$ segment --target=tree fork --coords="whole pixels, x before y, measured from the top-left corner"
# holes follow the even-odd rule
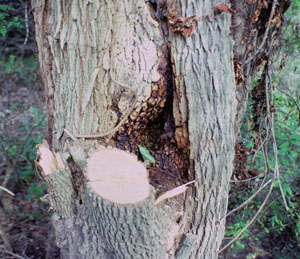
[[[254,76],[256,60],[249,62],[248,67],[243,67],[243,62],[252,54],[247,41],[243,42],[252,28],[257,26],[257,21],[251,24],[251,29],[237,26],[247,24],[258,5],[271,1],[232,1],[232,11],[228,0],[221,4],[216,0],[167,1],[163,4],[154,2],[155,15],[148,1],[139,0],[97,1],[62,1],[32,0],[33,6],[40,67],[46,90],[49,129],[48,136],[51,150],[59,151],[62,157],[51,155],[54,164],[50,174],[44,176],[50,188],[50,202],[55,212],[52,219],[55,229],[57,242],[65,258],[124,258],[133,252],[140,256],[164,258],[217,258],[217,252],[223,239],[230,178],[232,173],[235,141],[245,110],[250,81]],[[157,166],[180,176],[186,174],[189,181],[195,180],[195,185],[187,191],[187,195],[169,199],[155,206],[155,194],[150,186],[148,195],[138,194],[142,200],[124,204],[116,199],[113,182],[119,173],[93,181],[88,173],[91,160],[99,151],[100,146],[111,146],[135,152],[140,140],[150,138],[149,124],[165,106],[167,93],[170,88],[167,70],[172,71],[173,101],[169,115],[174,121],[172,127],[162,118],[162,128],[173,128],[164,139],[157,137],[156,142],[163,145],[163,149],[157,150]],[[128,236],[129,224],[137,233],[138,223],[145,232],[144,238],[151,236],[154,240],[148,240],[161,254],[156,253],[144,240],[135,235],[140,242],[123,246],[123,237],[133,242],[134,237]],[[162,175],[158,182],[168,190],[179,184],[175,179],[164,181],[168,175]],[[70,134],[90,136],[100,132],[100,138],[69,141]],[[111,188],[106,189],[103,183],[98,193],[94,188],[106,179]],[[231,31],[231,16],[235,17],[234,27]],[[248,71],[249,80],[243,80],[244,72]],[[101,172],[102,162],[94,168]],[[63,183],[66,193],[59,187],[59,182]],[[104,134],[118,130],[114,136]],[[142,167],[136,160],[134,168]],[[115,150],[121,157],[124,151]],[[170,57],[171,65],[165,60]],[[132,112],[126,121],[128,111]],[[124,231],[116,231],[123,226]]]

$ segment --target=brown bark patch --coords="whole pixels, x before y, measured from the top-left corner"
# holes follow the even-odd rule
[[[196,16],[195,15],[188,17],[183,17],[179,15],[177,10],[175,9],[173,9],[171,13],[168,16],[168,25],[171,31],[175,33],[179,33],[183,36],[185,37],[189,37],[193,32],[195,29],[195,20]]]
[[[122,125],[114,138],[116,147],[124,150],[128,150],[136,154],[142,159],[137,147],[138,144],[144,146],[151,154],[155,158],[156,163],[151,165],[149,172],[150,183],[154,186],[159,193],[169,190],[185,182],[188,166],[188,157],[187,150],[178,147],[175,137],[176,130],[173,115],[173,87],[171,66],[167,47],[164,45],[158,71],[161,76],[160,80],[156,83],[152,83],[152,89],[150,98],[145,102],[129,116],[128,122]]]

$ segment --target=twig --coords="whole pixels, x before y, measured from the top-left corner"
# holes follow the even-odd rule
[[[254,166],[255,159],[259,151],[262,149],[263,155],[264,153],[263,147],[269,140],[269,135],[267,130],[266,130],[267,134],[264,140],[262,142],[261,135],[260,136],[260,144],[258,148],[257,149],[254,154],[251,162],[253,168]],[[262,120],[259,127],[259,132],[261,132],[262,124],[264,121],[266,125],[266,129],[267,127],[267,123],[266,120]],[[267,168],[267,172],[269,169],[270,168]]]
[[[13,175],[14,171],[15,170],[10,167],[9,167],[4,171],[6,171],[5,176],[5,177],[2,183],[2,187],[5,188],[5,187],[8,182],[11,175]],[[2,192],[3,190],[0,188],[0,198],[2,194]]]
[[[26,1],[25,6],[25,11],[24,9],[25,17],[25,22],[26,32],[26,36],[24,41],[24,45],[26,45],[29,37],[29,27],[28,12],[28,4]]]
[[[268,116],[267,116],[264,118],[266,135],[266,140],[267,140],[265,144],[262,148],[262,151],[264,159],[267,172],[271,171],[270,170],[270,168],[268,160],[268,147],[267,147],[270,137],[269,132],[270,132]],[[261,136],[260,134],[260,139],[262,142]],[[267,108],[265,109],[268,109],[268,105]]]
[[[12,247],[8,237],[1,223],[0,224],[0,235],[6,248],[10,251],[12,251]]]
[[[237,240],[238,240],[243,233],[243,232],[247,230],[251,224],[255,221],[257,217],[260,213],[263,208],[268,200],[273,188],[274,184],[275,177],[270,181],[272,182],[269,190],[266,197],[260,207],[257,211],[256,213],[247,225],[240,231],[238,235],[234,238],[227,244],[221,249],[217,252],[219,253],[223,252],[226,249],[231,245]]]
[[[6,188],[2,186],[0,186],[0,190],[1,189],[5,191],[9,194],[13,196],[15,196],[15,194]]]
[[[34,228],[45,231],[49,230],[45,227],[37,225],[30,224],[28,223],[19,222],[17,223],[23,226],[27,226],[31,228]]]
[[[269,61],[268,59],[267,64],[266,73],[268,77],[268,83],[267,85],[267,80],[265,80],[266,88],[266,92],[267,112],[268,116],[270,119],[269,124],[270,122],[270,126],[273,143],[273,149],[275,161],[274,163],[275,163],[274,173],[277,179],[279,187],[283,200],[285,207],[286,210],[289,211],[289,207],[288,207],[284,192],[282,188],[278,163],[278,158],[277,145],[274,127],[274,115],[270,110],[270,105],[273,105],[273,98],[272,85],[272,81],[269,69]],[[270,90],[270,94],[269,96],[269,92]]]
[[[247,179],[241,180],[232,180],[229,182],[234,183],[246,182],[254,180],[258,178],[260,178],[259,174],[258,176],[252,177]]]
[[[227,217],[232,214],[246,206],[250,201],[254,199],[257,195],[258,194],[267,186],[274,180],[272,179],[271,179],[263,185],[261,185],[259,189],[248,199],[243,203],[236,208],[232,210],[228,213],[227,213],[225,217]],[[224,217],[220,220],[221,221]]]
[[[265,33],[264,34],[263,39],[261,43],[257,49],[256,49],[255,53],[252,54],[250,58],[249,58],[245,61],[244,66],[248,65],[249,62],[255,57],[256,57],[259,52],[260,52],[264,45],[266,41],[270,27],[272,19],[274,14],[275,8],[277,4],[278,1],[276,0],[274,0],[272,4],[271,14],[270,14],[268,22]]]
[[[261,184],[258,190],[249,198],[239,206],[231,211],[221,218],[221,220],[225,217],[227,217],[232,214],[246,206],[249,202],[257,196],[257,194],[259,194],[261,190],[263,190],[271,181],[270,179],[266,184],[265,181],[267,175],[266,173]]]
[[[289,97],[295,104],[297,107],[299,113],[300,115],[300,106],[296,100],[288,93],[285,92],[280,89],[278,88],[280,87],[275,87],[278,91]]]
[[[74,135],[65,128],[64,130],[65,134],[66,132],[68,136],[75,142],[79,141],[78,140]]]
[[[26,258],[14,253],[7,250],[0,249],[0,252],[3,252],[15,257],[15,258],[24,259],[28,259]]]

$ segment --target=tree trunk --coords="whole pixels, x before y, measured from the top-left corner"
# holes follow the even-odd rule
[[[236,23],[239,19],[246,25],[246,17],[261,5],[261,1],[251,4],[246,1],[231,1],[236,10],[231,10],[229,0],[219,6],[220,1],[161,1],[125,0],[103,1],[98,0],[88,1],[67,0],[47,1],[32,0],[40,67],[46,90],[48,117],[48,147],[46,142],[39,146],[40,162],[43,176],[48,183],[51,207],[55,211],[52,221],[56,234],[56,241],[64,258],[216,258],[223,238],[230,179],[233,170],[234,146],[245,109],[237,113],[237,101],[240,94],[248,95],[250,81],[241,80],[243,73],[237,73],[241,60],[250,53],[245,47],[233,50],[235,38],[235,46],[246,46],[242,36],[252,30],[251,26],[240,28],[236,26],[231,32],[232,18]],[[150,166],[142,165],[139,145],[146,147],[155,159]],[[244,65],[252,67],[256,59]],[[245,107],[246,97],[238,105]],[[194,184],[182,185],[188,181],[195,180]],[[271,13],[270,5],[263,7]]]

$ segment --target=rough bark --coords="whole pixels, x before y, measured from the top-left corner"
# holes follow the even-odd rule
[[[42,34],[37,36],[40,56],[40,60],[49,64],[47,68],[42,67],[41,70],[48,75],[46,84],[52,83],[48,88],[47,99],[53,99],[54,127],[55,136],[53,145],[59,148],[64,128],[75,134],[86,134],[105,133],[114,128],[123,113],[124,115],[131,105],[132,93],[120,85],[116,84],[111,77],[120,82],[124,82],[137,92],[138,98],[136,108],[141,107],[141,103],[150,97],[152,82],[160,81],[160,76],[157,70],[160,52],[159,47],[162,42],[158,24],[153,21],[143,1],[138,1],[134,4],[124,1],[106,2],[72,1],[58,2],[46,1],[37,1],[35,5],[36,11],[36,30]],[[52,97],[49,92],[53,93]]]
[[[215,17],[213,23],[207,19],[197,21],[195,32],[190,38],[184,38],[170,33],[172,59],[174,63],[174,77],[176,88],[179,98],[180,121],[187,126],[190,148],[191,172],[196,181],[197,185],[192,194],[193,198],[187,203],[190,216],[188,223],[191,232],[198,236],[197,244],[190,258],[216,258],[218,249],[223,238],[224,230],[224,220],[220,219],[226,214],[229,182],[233,167],[234,145],[234,115],[236,111],[236,99],[231,97],[235,94],[234,72],[232,58],[232,51],[233,43],[230,33],[231,17],[227,12]],[[217,5],[219,1],[213,1],[209,4],[199,1],[181,2],[179,12],[186,17],[196,14],[200,16],[210,13],[213,6]]]
[[[255,73],[256,59],[247,63],[250,45],[242,40],[249,31],[249,14],[257,15],[254,9],[261,5],[261,1],[235,1],[230,1],[236,10],[214,11],[220,1],[154,1],[137,0],[91,1],[68,0],[64,1],[32,0],[36,28],[36,37],[42,76],[45,83],[49,125],[48,140],[53,151],[58,151],[62,154],[63,166],[54,169],[44,176],[50,188],[50,202],[55,212],[52,220],[56,233],[57,242],[64,258],[217,258],[217,253],[223,239],[230,179],[233,169],[234,146],[245,110],[250,82]],[[137,144],[142,143],[158,149],[151,153],[158,160],[149,170],[150,182],[154,187],[147,198],[129,205],[118,202],[91,190],[87,175],[88,159],[100,146],[111,146],[138,154]],[[172,189],[187,180],[195,180],[195,185],[184,195],[173,197],[154,206],[154,202],[159,193]],[[183,21],[190,21],[189,25],[179,26]],[[270,6],[264,8],[272,14]],[[221,3],[230,6],[229,0]],[[180,193],[179,188],[173,192]]]
[[[151,17],[149,8],[144,1],[106,1],[63,1],[33,1],[37,35],[36,35],[42,74],[46,87],[47,106],[49,115],[49,127],[51,131],[50,145],[53,149],[72,153],[72,158],[78,171],[71,174],[68,167],[53,171],[50,175],[45,177],[51,191],[50,201],[55,212],[53,219],[58,244],[65,258],[165,258],[169,249],[167,242],[173,244],[172,238],[168,240],[171,223],[177,219],[172,209],[164,205],[164,209],[154,208],[154,193],[146,205],[119,206],[99,200],[96,195],[89,197],[84,174],[87,154],[66,141],[69,137],[64,130],[75,135],[103,135],[115,129],[119,122],[123,121],[134,103],[135,108],[130,115],[132,122],[137,117],[153,117],[154,111],[148,109],[148,103],[161,109],[165,101],[161,98],[152,98],[154,90],[162,96],[166,89],[161,89],[163,79],[158,70],[161,62],[163,38],[158,23]],[[114,132],[105,138],[83,140],[80,144],[90,151],[94,143],[108,144]],[[120,234],[117,229],[123,229]],[[127,243],[121,245],[121,240]],[[58,182],[65,183],[59,186]]]

